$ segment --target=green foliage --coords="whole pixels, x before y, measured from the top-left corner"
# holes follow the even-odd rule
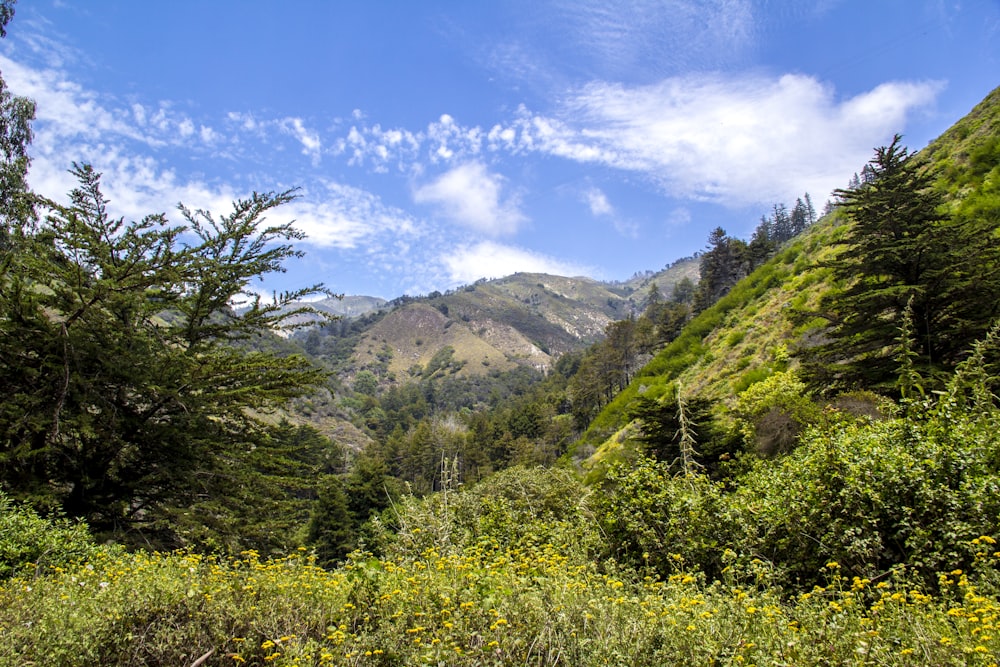
[[[826,561],[837,561],[850,574],[874,579],[898,564],[911,568],[927,582],[933,582],[937,572],[956,567],[967,568],[974,562],[970,541],[981,535],[993,535],[1000,510],[1000,479],[995,470],[1000,444],[996,437],[996,417],[983,420],[957,415],[946,420],[933,419],[922,423],[900,419],[846,425],[826,433],[813,433],[801,447],[776,467],[762,466],[742,481],[740,490],[733,497],[747,541],[741,550],[768,559],[789,582],[810,583]]]
[[[723,228],[719,227],[711,232],[708,240],[709,248],[701,257],[700,266],[700,278],[692,306],[694,312],[700,312],[712,305],[750,272],[751,266],[747,243],[739,239],[728,236]]]
[[[736,425],[745,442],[753,446],[757,452],[766,455],[789,452],[797,443],[799,436],[806,427],[819,421],[821,417],[820,408],[810,399],[808,390],[795,371],[783,371],[770,374],[765,378],[751,385],[738,395],[735,409]]]
[[[0,492],[0,582],[14,576],[33,577],[42,575],[57,568],[68,568],[73,564],[95,558],[100,554],[119,553],[114,547],[100,547],[95,544],[85,524],[74,522],[64,518],[48,519],[43,518],[29,508],[15,503]]]
[[[590,495],[571,472],[559,469],[514,467],[500,472],[472,486],[458,488],[450,487],[437,494],[423,498],[408,496],[395,505],[393,522],[398,528],[388,554],[397,559],[417,557],[427,549],[434,549],[444,553],[459,553],[479,545],[489,545],[490,549],[517,550],[545,544],[572,551],[574,559],[584,562],[597,555],[602,550],[602,541],[590,507]]]
[[[344,481],[337,476],[327,475],[319,485],[318,499],[309,522],[307,541],[315,551],[318,564],[328,566],[343,561],[356,547],[357,526],[351,515],[349,502],[344,487]]]
[[[355,392],[368,396],[374,396],[378,388],[378,381],[375,375],[371,371],[363,370],[356,375],[353,387]]]
[[[19,225],[35,221],[34,197],[29,193],[25,179],[30,162],[27,149],[33,137],[31,123],[35,117],[36,108],[33,100],[13,95],[0,77],[0,265],[8,246],[19,236]],[[0,37],[6,36],[5,27],[14,15],[14,0],[3,0],[0,4]]]
[[[316,496],[323,488],[322,481],[332,474],[343,473],[345,467],[344,452],[339,446],[310,426],[292,424],[284,419],[275,426],[265,429],[250,441],[239,462],[218,461],[210,468],[202,470],[198,480],[201,491],[188,506],[169,508],[162,524],[143,530],[139,547],[196,546],[200,549],[234,554],[250,549],[267,556],[286,554],[303,543],[305,531],[315,504],[323,504]],[[136,535],[119,535],[119,541],[135,540]]]
[[[593,416],[576,446],[578,450],[588,446],[596,446],[631,420],[629,416],[633,404],[640,395],[639,386],[656,387],[652,395],[661,396],[667,391],[667,387],[685,371],[704,360],[709,351],[705,341],[725,320],[728,315],[765,294],[768,289],[780,284],[786,277],[784,267],[790,254],[796,247],[792,245],[777,254],[766,264],[756,270],[736,285],[713,305],[690,320],[677,337],[656,354],[653,358],[635,373],[634,381],[617,394]]]
[[[947,214],[943,190],[934,187],[936,174],[906,151],[897,135],[890,146],[878,148],[869,166],[867,181],[855,188],[836,192],[851,223],[844,240],[845,250],[829,265],[844,288],[829,293],[820,304],[820,311],[831,323],[825,333],[831,340],[806,352],[811,384],[828,388],[860,387],[891,392],[898,368],[893,352],[906,310],[912,311],[909,334],[913,352],[908,363],[927,377],[955,366],[974,339],[983,335],[1000,310],[995,299],[1000,294],[999,251],[995,240],[995,211],[991,221]]]
[[[675,473],[693,465],[703,470],[713,464],[714,460],[721,452],[711,422],[711,403],[703,398],[679,396],[679,387],[673,383],[664,395],[658,398],[640,396],[632,403],[630,416],[638,421],[640,435],[636,438],[643,443],[646,455],[667,464]],[[685,441],[691,450],[687,453],[693,458],[687,459],[685,455]]]
[[[279,666],[443,664],[460,666],[499,665],[594,666],[612,664],[658,667],[663,665],[766,664],[990,665],[1000,656],[1000,639],[988,628],[1000,610],[995,591],[980,587],[965,572],[945,575],[940,593],[928,594],[892,576],[876,582],[842,576],[834,563],[824,569],[825,585],[791,599],[777,591],[720,583],[705,585],[696,575],[680,572],[664,580],[645,579],[607,563],[602,567],[576,560],[571,552],[549,543],[509,550],[480,544],[458,553],[441,553],[433,548],[406,558],[378,559],[359,554],[338,571],[324,571],[302,555],[264,561],[249,553],[238,559],[206,558],[187,553],[119,555],[35,580],[16,580],[0,589],[0,663],[23,665],[275,665]],[[985,568],[994,566],[989,542],[976,538]]]
[[[427,380],[439,373],[443,374],[447,371],[456,372],[461,366],[453,360],[455,349],[451,346],[446,345],[436,352],[422,372],[422,377]]]
[[[641,459],[630,466],[620,465],[612,467],[605,478],[599,502],[600,519],[617,558],[641,568],[648,566],[661,576],[684,571],[701,571],[712,577],[719,576],[724,566],[721,560],[722,551],[732,539],[725,518],[725,498],[722,484],[701,475],[678,475],[668,462]]]
[[[301,254],[290,245],[302,235],[289,225],[266,226],[264,215],[294,197],[294,193],[266,194],[235,202],[233,213],[219,218],[181,208],[187,226],[168,226],[163,215],[152,215],[134,223],[111,217],[100,189],[100,175],[87,164],[73,168],[80,186],[71,193],[71,206],[48,204],[51,214],[37,230],[19,222],[17,244],[0,265],[0,388],[6,400],[0,406],[0,474],[7,492],[85,519],[98,531],[154,527],[168,507],[185,506],[210,483],[202,471],[239,471],[252,447],[260,444],[261,423],[251,412],[267,412],[316,387],[324,374],[303,358],[248,350],[233,344],[263,334],[302,309],[282,310],[287,304],[322,288],[314,287],[282,295],[272,304],[254,297],[238,312],[232,302],[248,295],[251,280],[281,269],[283,261]]]

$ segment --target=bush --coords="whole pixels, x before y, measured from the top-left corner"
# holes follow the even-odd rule
[[[713,579],[725,568],[720,556],[730,540],[725,518],[725,496],[722,485],[702,475],[672,475],[670,463],[643,458],[632,466],[618,465],[611,469],[606,478],[599,506],[602,525],[608,536],[615,557],[640,568],[649,567],[662,577],[682,571],[700,570]]]
[[[18,575],[39,574],[54,568],[65,568],[70,564],[93,556],[104,549],[95,545],[86,525],[63,518],[47,519],[38,516],[34,511],[14,503],[0,492],[0,581]]]
[[[733,550],[769,559],[788,583],[811,586],[827,562],[837,562],[848,574],[874,579],[898,565],[906,565],[927,584],[935,582],[939,571],[969,567],[975,559],[970,542],[981,536],[998,537],[997,519],[1000,515],[1000,480],[995,467],[1000,448],[995,424],[952,414],[945,423],[936,418],[921,422],[912,418],[844,424],[824,432],[812,431],[799,449],[775,465],[760,465],[742,480],[730,502],[733,514],[740,524]]]
[[[773,373],[748,386],[738,397],[735,411],[737,418],[737,427],[747,444],[752,446],[758,453],[767,456],[788,452],[796,446],[800,435],[806,426],[817,422],[821,415],[819,408],[810,400],[805,384],[799,380],[794,370]]]
[[[488,545],[492,548],[512,549],[549,543],[571,549],[582,562],[604,548],[590,508],[589,492],[569,470],[557,469],[513,467],[497,473],[472,487],[447,490],[424,498],[405,497],[395,506],[392,521],[399,528],[387,553],[396,558],[408,558],[432,548],[445,553],[454,553],[476,545]]]

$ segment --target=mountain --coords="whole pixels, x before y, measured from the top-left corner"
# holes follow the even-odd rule
[[[363,333],[352,354],[352,366],[357,369],[383,369],[398,381],[423,374],[470,375],[509,370],[523,364],[544,371],[563,353],[584,348],[599,339],[610,322],[627,316],[633,309],[626,290],[590,279],[521,273],[497,280],[479,282],[449,293],[408,300],[393,308]]]
[[[391,383],[402,383],[410,379],[449,376],[461,377],[507,371],[524,365],[545,372],[561,355],[586,348],[603,337],[607,324],[633,315],[642,309],[650,285],[655,282],[662,293],[668,295],[682,278],[697,278],[697,259],[686,258],[658,272],[649,272],[625,282],[603,282],[584,277],[566,277],[524,272],[494,280],[485,280],[445,293],[435,292],[423,297],[401,297],[390,302],[368,297],[345,297],[342,301],[331,299],[309,305],[352,321],[298,334],[304,340],[311,340],[306,349],[315,351],[324,347],[323,337],[338,335],[354,337],[336,348],[337,364],[348,379],[364,369]]]
[[[379,297],[352,295],[350,296],[332,297],[309,303],[312,307],[327,314],[340,317],[356,317],[373,312],[385,307],[387,301]]]

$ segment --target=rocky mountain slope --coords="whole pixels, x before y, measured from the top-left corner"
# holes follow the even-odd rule
[[[355,323],[360,333],[350,346],[349,359],[343,366],[347,380],[366,369],[383,380],[399,384],[415,377],[480,375],[526,365],[544,372],[564,353],[583,349],[601,339],[608,324],[636,313],[642,308],[650,284],[656,282],[662,294],[669,295],[679,279],[697,277],[698,260],[689,257],[657,273],[644,273],[626,282],[608,283],[582,277],[565,277],[543,274],[521,273],[495,280],[484,280],[443,294],[436,292],[424,297],[403,297],[387,303],[365,297],[344,297],[354,309],[342,308],[338,314],[336,299],[312,304],[349,319],[366,314]],[[313,338],[312,347],[323,347],[315,333],[305,332],[299,336]],[[332,335],[338,327],[319,330],[322,335]]]

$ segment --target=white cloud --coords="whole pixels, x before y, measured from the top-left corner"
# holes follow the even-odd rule
[[[585,200],[589,207],[592,215],[596,217],[603,216],[609,216],[614,214],[614,210],[603,191],[593,186],[584,193]]]
[[[417,222],[403,211],[386,205],[376,196],[364,190],[336,183],[328,183],[322,196],[298,199],[281,211],[296,220],[296,226],[307,234],[307,242],[315,246],[352,249],[364,244],[370,253],[382,247],[380,237],[395,242],[419,236],[422,232]]]
[[[419,170],[418,160],[425,160],[433,164],[449,164],[477,159],[483,149],[484,138],[483,131],[477,126],[462,126],[449,114],[443,114],[437,121],[429,123],[425,130],[416,132],[398,128],[384,129],[378,124],[370,126],[360,124],[352,125],[346,137],[335,142],[335,153],[348,155],[349,163],[356,166],[368,164],[377,172],[386,172],[389,164],[394,162],[400,171],[409,172]],[[355,120],[363,120],[363,115],[356,111],[354,115]]]
[[[672,210],[668,215],[666,219],[666,224],[668,228],[675,228],[684,227],[690,223],[692,219],[691,211],[685,207],[679,207]]]
[[[501,175],[489,172],[482,162],[467,162],[446,172],[433,181],[416,189],[413,194],[415,203],[435,205],[445,217],[461,225],[492,236],[508,235],[514,233],[526,219],[519,209],[517,198],[512,196],[503,197],[502,192],[505,186],[505,180]]]
[[[521,248],[489,241],[484,241],[449,249],[443,254],[440,260],[445,267],[449,279],[453,285],[468,284],[482,278],[498,278],[520,272],[543,273],[568,276],[589,275],[594,272],[591,268],[553,258],[546,255]]]
[[[321,142],[318,133],[305,127],[305,125],[301,118],[294,117],[292,118],[286,118],[279,122],[279,126],[282,130],[295,138],[302,145],[302,154],[310,157],[314,165],[318,163],[320,158]]]
[[[267,150],[269,143],[282,134],[291,137],[315,165],[323,146],[319,135],[300,118],[260,119],[249,113],[228,112],[215,127],[174,111],[168,102],[153,106],[136,102],[117,104],[115,99],[97,94],[74,83],[66,72],[53,69],[33,69],[0,56],[0,68],[13,92],[36,99],[38,110],[29,181],[34,190],[61,201],[76,184],[68,169],[73,162],[90,162],[102,175],[102,189],[112,215],[137,220],[151,213],[164,212],[175,225],[182,222],[176,207],[181,201],[191,210],[203,209],[218,215],[231,212],[234,199],[247,196],[252,189],[235,181],[260,181],[243,173],[208,182],[200,169],[186,176],[183,168],[166,167],[174,158],[227,159],[226,150]],[[275,223],[294,220],[296,226],[307,234],[307,243],[314,246],[379,253],[399,259],[407,241],[422,235],[422,229],[416,220],[364,190],[312,178],[312,191],[303,190],[298,199],[268,214]],[[387,141],[402,142],[402,138],[389,135]]]
[[[544,52],[559,47],[571,49],[577,59],[587,63],[592,69],[618,76],[634,75],[637,69],[646,70],[687,68],[694,62],[701,66],[729,61],[754,43],[756,20],[752,0],[663,0],[656,2],[641,0],[568,0],[554,3],[548,10],[554,15],[549,20],[561,27],[556,35],[545,35],[548,40],[557,40],[555,44],[539,46]]]
[[[523,108],[513,125],[493,128],[489,134],[492,144],[514,152],[537,151],[578,162],[602,164],[647,175],[672,196],[713,201],[734,206],[787,200],[808,191],[820,200],[868,160],[873,147],[885,142],[904,127],[908,114],[933,102],[942,85],[934,82],[891,82],[844,101],[836,100],[833,89],[810,77],[792,74],[779,77],[710,75],[670,78],[654,85],[630,87],[611,83],[593,83],[573,92],[555,116],[532,114]]]
[[[635,239],[638,235],[639,225],[633,221],[626,220],[619,215],[611,204],[603,191],[595,187],[591,187],[582,193],[583,198],[594,217],[606,218],[610,220],[614,228],[620,235]]]

